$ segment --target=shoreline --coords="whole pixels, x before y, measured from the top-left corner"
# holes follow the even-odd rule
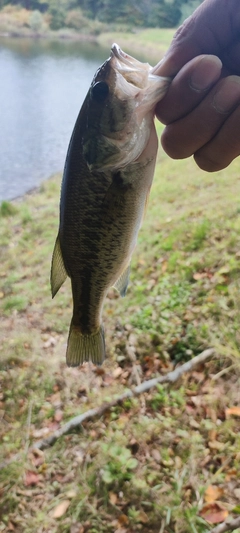
[[[14,29],[10,31],[0,31],[0,39],[30,39],[34,41],[48,41],[91,43],[105,49],[109,49],[113,42],[118,42],[119,46],[132,56],[136,55],[139,59],[153,64],[158,62],[162,58],[171,42],[176,29],[151,28],[133,29],[134,30],[124,32],[115,30],[104,31],[97,34],[91,33],[78,32],[68,28],[63,28],[57,31],[51,30],[43,32],[35,32],[30,29],[25,28],[23,29]]]
[[[98,41],[95,35],[91,34],[80,34],[67,32],[67,30],[65,34],[61,29],[62,34],[57,32],[41,33],[31,32],[32,31],[26,32],[21,32],[16,31],[6,32],[0,32],[0,38],[13,39],[25,39],[42,40],[40,39],[47,40],[68,40],[86,42],[92,42],[98,44]]]

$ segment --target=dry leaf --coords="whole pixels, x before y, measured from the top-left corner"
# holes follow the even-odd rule
[[[151,454],[154,460],[158,463],[162,462],[161,461],[161,455],[159,451],[160,450],[154,449],[153,449]]]
[[[200,280],[207,277],[207,274],[204,272],[197,272],[193,274],[193,279],[197,281],[198,280]]]
[[[226,408],[225,413],[226,418],[228,418],[230,416],[235,416],[240,417],[240,406],[232,406],[234,407]]]
[[[162,263],[161,269],[163,274],[164,273],[165,273],[167,269],[168,263],[165,259]]]
[[[204,498],[207,503],[211,503],[216,501],[217,500],[222,496],[224,492],[222,488],[219,487],[214,485],[210,485],[206,490],[205,493]]]
[[[76,497],[77,496],[77,492],[76,491],[72,489],[73,490],[69,490],[66,494],[67,498],[71,499]]]
[[[138,521],[144,524],[147,523],[149,519],[148,518],[147,514],[142,510],[140,510],[138,514]]]
[[[116,494],[112,492],[110,492],[109,495],[109,499],[112,505],[116,505],[118,498]]]
[[[129,521],[128,517],[126,516],[128,515],[122,514],[118,517],[118,519],[119,525],[122,526],[128,525]]]
[[[84,527],[81,523],[75,523],[73,524],[72,524],[70,529],[70,533],[84,533],[84,531],[86,531]]]
[[[230,481],[233,478],[237,476],[237,469],[235,468],[233,468],[229,470],[226,473],[226,482]]]
[[[70,504],[70,500],[63,500],[54,508],[51,514],[52,517],[55,518],[59,518],[63,516],[66,512]]]
[[[222,443],[216,440],[212,441],[209,441],[208,446],[211,449],[221,451],[223,450],[225,446],[224,443]]]
[[[57,409],[54,415],[54,419],[56,422],[60,422],[62,420],[63,416],[63,411],[61,409]]]
[[[39,482],[40,478],[38,474],[36,472],[32,471],[27,471],[25,475],[24,485],[27,486],[33,485],[37,485]]]
[[[121,367],[118,367],[114,369],[112,373],[113,377],[115,378],[119,377],[122,373],[123,371]]]
[[[225,521],[228,515],[228,511],[215,502],[216,503],[209,503],[203,506],[203,507],[199,514],[202,517],[207,521],[212,524],[219,523]]]

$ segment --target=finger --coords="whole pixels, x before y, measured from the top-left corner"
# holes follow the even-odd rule
[[[207,92],[216,82],[220,78],[222,65],[221,61],[215,56],[206,56],[202,55],[195,58],[182,68],[173,80],[165,97],[156,107],[156,114],[159,120],[165,124],[168,124],[182,117],[193,110],[202,100],[206,95]]]
[[[217,171],[227,167],[234,159],[240,155],[240,131],[239,127],[240,119],[240,106],[238,106],[227,120],[214,138],[208,143],[195,153],[194,158],[199,167],[203,170],[210,172]]]
[[[174,159],[179,159],[188,157],[196,152],[213,138],[232,112],[240,102],[240,77],[234,76],[230,76],[219,81],[201,103],[187,116],[167,126],[164,131],[161,139],[162,145],[167,154]]]
[[[194,57],[201,54],[214,54],[222,59],[222,52],[232,45],[234,41],[239,42],[240,18],[239,0],[228,0],[228,3],[224,0],[209,0],[202,3],[188,19],[179,27],[165,56],[155,68],[155,73],[162,76],[174,76],[182,67]],[[237,60],[240,67],[239,55]]]

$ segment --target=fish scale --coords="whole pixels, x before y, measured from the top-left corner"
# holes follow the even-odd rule
[[[110,58],[100,67],[95,75],[76,122],[70,142],[65,165],[61,193],[59,230],[52,258],[51,279],[52,296],[54,297],[68,275],[71,279],[73,302],[73,314],[69,332],[67,351],[67,365],[77,366],[85,361],[101,364],[105,357],[104,331],[101,319],[103,304],[110,286],[115,286],[123,297],[127,291],[131,259],[145,210],[154,172],[158,143],[154,123],[154,109],[156,104],[165,94],[170,80],[153,75],[151,67],[147,63],[142,63],[123,52],[115,43],[112,47]]]

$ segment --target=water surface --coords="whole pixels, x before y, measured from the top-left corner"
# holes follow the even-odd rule
[[[0,137],[0,200],[14,198],[37,186],[40,182],[56,172],[63,170],[66,153],[72,130],[79,111],[95,71],[108,56],[109,51],[103,50],[94,44],[74,42],[50,42],[43,40],[15,39],[0,39],[0,100],[1,104]]]

